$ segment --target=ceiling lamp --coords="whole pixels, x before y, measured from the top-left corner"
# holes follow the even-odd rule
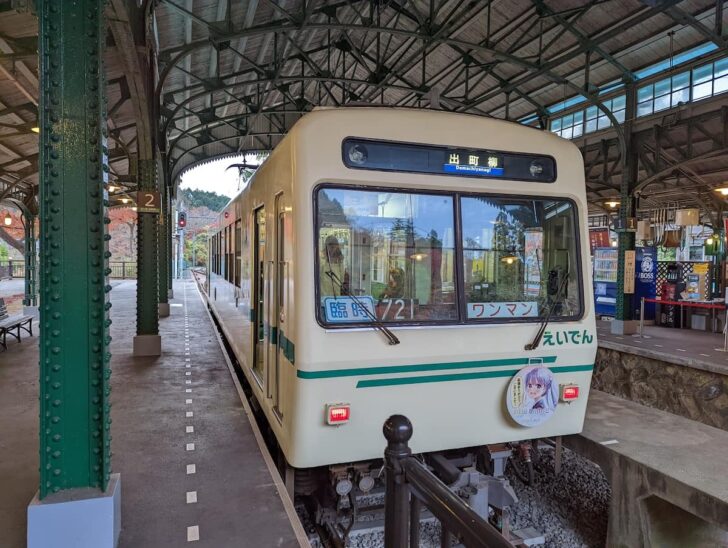
[[[502,256],[501,261],[509,265],[511,265],[515,263],[518,259],[518,257],[514,255],[507,255],[503,257]]]
[[[38,134],[40,133],[40,128],[36,126],[32,126],[34,127],[31,127],[31,131]]]
[[[724,196],[728,196],[728,186],[722,186],[724,187],[720,187],[713,189],[717,192]]]
[[[410,256],[410,258],[416,261],[421,261],[427,257],[427,254],[419,252],[417,252]]]
[[[112,184],[111,183],[108,187],[108,191],[110,192],[114,192],[120,188]]]
[[[610,209],[614,209],[621,204],[619,200],[612,200],[614,199],[605,202],[605,203]]]
[[[5,226],[11,226],[12,222],[12,218],[9,212],[6,211],[3,222]]]
[[[126,197],[122,197],[121,200],[122,203],[125,204],[129,203],[131,201],[130,198]]]

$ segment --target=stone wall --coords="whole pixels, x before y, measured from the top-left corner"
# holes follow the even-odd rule
[[[648,406],[683,416],[728,431],[728,376],[691,367],[673,364],[650,358],[601,347],[599,346],[592,384],[593,388]]]

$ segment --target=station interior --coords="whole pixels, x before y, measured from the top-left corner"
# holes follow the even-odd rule
[[[728,547],[728,90],[728,3],[713,0],[0,0],[0,548],[312,547],[501,546],[594,547]],[[282,179],[315,174],[320,183],[276,187]],[[232,174],[236,187],[231,194],[215,181]],[[548,384],[544,396],[529,392],[535,382]]]

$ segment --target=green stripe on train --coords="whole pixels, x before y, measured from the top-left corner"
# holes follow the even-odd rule
[[[516,369],[509,370],[487,371],[457,374],[449,374],[425,376],[392,378],[361,380],[357,383],[357,388],[363,388],[389,386],[426,383],[455,381],[503,377],[510,377],[516,374],[520,370]],[[580,365],[574,366],[553,367],[549,369],[554,373],[565,373],[572,372],[589,371],[593,370],[593,365]]]
[[[556,356],[534,358],[518,358],[494,360],[483,360],[463,362],[453,362],[426,364],[391,366],[372,367],[315,371],[297,371],[297,377],[304,379],[313,379],[385,374],[420,372],[472,368],[525,365],[542,363],[546,364],[556,362]]]

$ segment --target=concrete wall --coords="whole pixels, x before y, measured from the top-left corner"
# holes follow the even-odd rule
[[[728,431],[728,371],[724,374],[704,370],[689,366],[672,364],[660,360],[600,347],[597,353],[595,371],[592,381],[593,388],[648,406],[666,411]]]

